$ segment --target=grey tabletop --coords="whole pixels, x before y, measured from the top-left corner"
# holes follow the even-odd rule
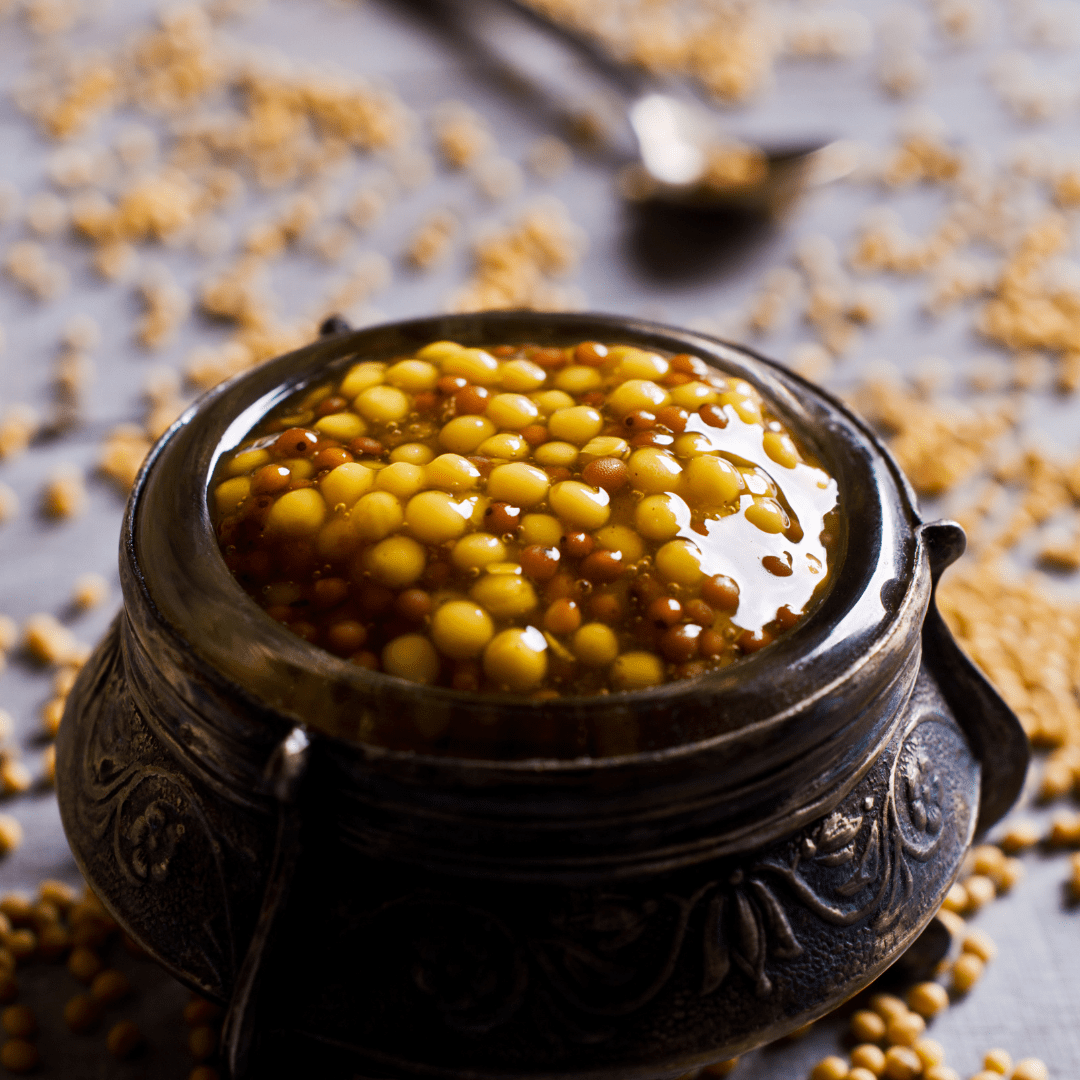
[[[852,2],[841,7],[762,4],[788,36],[770,81],[747,103],[722,111],[730,133],[775,144],[852,139],[856,176],[809,191],[785,215],[772,222],[642,212],[618,197],[612,156],[575,150],[568,169],[548,179],[527,167],[554,122],[424,14],[426,4],[279,0],[214,7],[213,38],[276,68],[386,83],[414,115],[411,156],[350,154],[322,176],[269,190],[249,182],[237,202],[215,213],[213,230],[135,245],[136,266],[127,277],[107,281],[91,269],[91,247],[65,226],[52,230],[48,214],[68,215],[79,191],[58,181],[65,163],[89,161],[103,148],[136,145],[152,131],[163,147],[174,143],[182,120],[124,102],[63,142],[49,139],[25,112],[28,79],[99,54],[131,64],[126,43],[153,25],[157,4],[136,0],[0,0],[0,259],[8,268],[0,283],[0,412],[18,403],[53,414],[55,362],[73,317],[91,316],[101,334],[88,350],[95,370],[75,426],[38,436],[26,453],[0,460],[0,482],[14,490],[22,510],[0,526],[0,611],[20,623],[36,612],[56,614],[86,643],[97,641],[120,603],[115,554],[124,496],[96,471],[103,438],[116,424],[144,422],[146,381],[182,375],[195,348],[221,345],[224,329],[194,306],[199,284],[235,259],[245,228],[277,212],[289,191],[317,188],[328,248],[336,235],[347,251],[336,263],[298,242],[271,263],[273,303],[287,321],[316,322],[351,265],[388,278],[370,297],[353,291],[348,317],[359,323],[444,311],[474,274],[474,243],[494,229],[513,227],[536,202],[567,221],[572,253],[553,302],[647,317],[739,338],[782,360],[798,363],[841,393],[882,370],[949,386],[1002,353],[976,335],[971,311],[957,308],[936,319],[925,313],[926,277],[898,276],[867,297],[873,315],[835,355],[821,348],[816,329],[797,317],[790,269],[799,260],[831,260],[847,283],[843,259],[866,212],[888,207],[914,235],[928,231],[948,197],[935,185],[888,186],[866,177],[903,131],[934,131],[983,160],[983,169],[1018,176],[1051,158],[1064,166],[1080,149],[1078,129],[1080,18],[1075,4],[940,1],[915,8]],[[931,1025],[956,1069],[969,1076],[990,1046],[1044,1058],[1056,1080],[1080,1077],[1080,923],[1066,901],[1067,860],[1060,854],[1025,855],[1026,878],[975,918],[1001,948],[981,984]],[[39,1016],[45,1074],[75,1078],[187,1076],[192,1067],[180,1014],[187,991],[118,949],[116,963],[131,973],[137,994],[119,1015],[136,1019],[148,1036],[148,1051],[128,1063],[111,1061],[102,1034],[80,1038],[66,1032],[59,1014],[77,985],[57,966],[32,965],[20,979]],[[0,862],[0,892],[33,889],[43,877],[78,882],[51,789],[37,782],[0,807],[21,822],[26,839]],[[14,745],[39,779],[46,745],[40,718],[53,675],[14,649],[0,683],[0,705],[15,717]],[[466,103],[485,120],[493,136],[492,169],[449,170],[434,147],[428,124],[448,100]],[[752,1053],[739,1065],[739,1077],[795,1079],[837,1046],[843,1022],[825,1020],[800,1041]],[[1021,436],[1076,452],[1080,404],[1037,385],[1018,402],[1028,418]],[[134,339],[141,284],[164,279],[179,300],[175,332],[161,347],[147,350]],[[67,271],[68,285],[53,299],[39,300],[20,287],[12,247],[28,239]],[[57,470],[71,466],[86,476],[87,506],[80,515],[53,521],[40,512],[44,487]],[[454,220],[445,258],[421,271],[404,255],[421,223],[446,210]],[[557,52],[540,65],[549,81],[572,95],[600,85],[581,60]],[[348,198],[356,190],[389,192],[387,211],[365,231],[346,223]],[[88,571],[104,575],[111,588],[106,602],[81,615],[69,607],[74,582]],[[764,286],[777,298],[779,317],[757,334],[750,318]],[[942,30],[950,14],[973,21],[972,40],[958,40]],[[481,190],[485,177],[503,177],[509,192],[495,199]],[[117,187],[130,167],[113,155],[109,183]],[[1074,593],[1068,579],[1046,580],[1050,589]],[[1018,214],[1031,193],[1016,187]],[[792,55],[818,50],[841,58]]]

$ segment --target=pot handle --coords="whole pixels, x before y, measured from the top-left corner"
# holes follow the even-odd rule
[[[265,972],[273,951],[273,940],[288,898],[300,847],[302,816],[297,796],[308,765],[310,740],[305,729],[297,724],[276,748],[267,765],[266,776],[278,804],[278,823],[274,854],[254,932],[238,974],[223,1027],[222,1048],[231,1080],[240,1080],[247,1076],[252,1063],[260,1011],[260,994],[265,988]]]
[[[921,525],[920,535],[928,555],[932,580],[932,595],[922,631],[923,656],[937,683],[940,691],[970,742],[981,765],[981,786],[977,833],[982,833],[1002,818],[1011,807],[1022,789],[1031,755],[1030,744],[1019,720],[988,679],[959,646],[936,606],[936,590],[942,572],[963,554],[966,547],[966,536],[962,527],[954,521],[940,520]]]

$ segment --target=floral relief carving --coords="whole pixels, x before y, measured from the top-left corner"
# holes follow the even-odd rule
[[[177,811],[173,805],[161,799],[156,799],[149,803],[140,815],[136,817],[128,829],[127,839],[130,844],[129,865],[136,876],[142,880],[164,881],[168,873],[169,865],[177,846],[185,832],[185,825],[176,819]]]
[[[738,869],[730,877],[727,890],[715,892],[709,903],[704,929],[702,995],[709,995],[721,985],[729,972],[733,961],[752,982],[757,996],[765,997],[772,993],[774,984],[764,969],[768,955],[780,960],[792,959],[802,954],[803,948],[796,938],[784,909],[769,885],[759,877],[747,876]]]
[[[233,934],[220,846],[201,799],[186,777],[177,771],[132,697],[115,628],[91,661],[87,674],[93,678],[75,690],[85,698],[72,757],[82,782],[67,787],[76,801],[73,809],[94,845],[88,849],[94,860],[93,876],[106,892],[123,898],[119,906],[136,929],[144,931],[160,917],[162,904],[177,904],[172,916],[186,927],[182,945],[185,961],[208,985],[225,986],[235,965]],[[211,898],[211,915],[196,915],[203,897]]]
[[[913,892],[914,880],[909,860],[925,863],[936,853],[944,836],[945,795],[942,777],[916,730],[908,737],[894,763],[884,799],[865,794],[855,806],[839,809],[802,835],[796,843],[789,863],[766,862],[763,868],[780,877],[812,912],[834,925],[850,926],[872,915],[871,927],[879,932],[893,926]]]
[[[908,738],[884,779],[864,783],[838,808],[782,846],[786,859],[770,857],[730,870],[724,878],[708,881],[690,894],[649,897],[605,893],[577,895],[573,902],[549,915],[549,932],[528,940],[535,976],[517,967],[512,1001],[520,1003],[528,980],[564,1032],[576,1040],[603,1041],[608,1035],[603,1020],[640,1011],[662,991],[685,956],[690,925],[700,925],[700,983],[697,991],[703,998],[715,993],[737,973],[747,979],[756,997],[766,998],[776,992],[776,965],[799,958],[806,950],[792,922],[791,901],[834,926],[852,926],[864,919],[871,930],[882,933],[894,924],[915,889],[912,865],[932,859],[945,834],[946,805],[943,779],[916,730]],[[468,1014],[485,994],[495,969],[491,949],[513,947],[503,928],[494,941],[472,941],[461,954],[445,942],[418,938],[423,962],[415,969],[418,988],[437,997],[447,1018]],[[487,1016],[485,1030],[509,1014]]]

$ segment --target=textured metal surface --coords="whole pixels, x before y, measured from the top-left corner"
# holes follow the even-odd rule
[[[745,352],[644,324],[510,314],[339,335],[238,381],[178,423],[147,465],[130,502],[121,556],[127,609],[75,685],[58,743],[62,816],[77,859],[121,923],[170,969],[217,1000],[235,998],[228,1029],[237,1076],[258,1074],[258,1034],[295,1028],[397,1075],[662,1077],[757,1046],[833,1008],[877,975],[922,931],[955,876],[974,829],[982,768],[948,704],[955,659],[940,649],[917,679],[930,583],[961,550],[962,531],[949,523],[921,526],[903,482],[873,437],[835,402]],[[356,670],[289,636],[242,597],[214,548],[205,514],[163,514],[169,499],[201,500],[220,439],[230,446],[280,394],[272,380],[298,385],[359,350],[373,356],[411,337],[493,341],[542,333],[553,338],[592,335],[689,349],[758,383],[782,410],[814,428],[822,455],[840,477],[844,508],[873,508],[850,529],[869,528],[874,543],[849,543],[827,597],[813,617],[776,648],[723,673],[652,692],[571,702],[589,724],[629,706],[646,731],[679,712],[740,695],[744,719],[679,743],[605,759],[508,761],[357,747],[319,733],[327,703],[377,710],[397,694],[405,705],[389,714],[400,725],[438,693]],[[956,706],[973,733],[986,718],[1023,742],[1015,716],[987,696],[985,713]],[[1027,759],[987,760],[995,789],[1016,792]],[[455,696],[448,706],[524,711],[520,701]],[[313,745],[296,748],[281,701],[308,723]],[[304,928],[317,922],[326,948],[312,957]],[[440,1036],[418,1046],[410,1036],[418,1020]],[[230,636],[245,644],[238,656],[219,652]]]
[[[140,416],[139,384],[149,359],[130,340],[134,305],[129,285],[105,286],[89,277],[81,244],[60,240],[57,255],[74,271],[76,287],[60,301],[44,308],[9,287],[0,291],[0,316],[8,341],[0,362],[0,395],[49,409],[49,364],[65,319],[77,312],[93,313],[105,330],[84,428],[3,467],[3,480],[18,490],[25,513],[0,531],[0,609],[20,619],[40,610],[62,611],[76,575],[90,569],[114,578],[122,501],[105,483],[91,483],[89,513],[77,520],[45,529],[32,510],[47,471],[68,460],[92,470],[101,434],[111,425]],[[767,270],[784,264],[802,237],[825,234],[843,247],[862,211],[882,200],[873,188],[842,186],[819,191],[776,228],[697,228],[679,218],[652,220],[621,208],[605,166],[583,159],[550,189],[589,231],[591,245],[581,276],[590,307],[693,325],[744,305]],[[932,1025],[952,1064],[965,1076],[978,1071],[982,1053],[990,1044],[1045,1057],[1055,1080],[1080,1075],[1080,923],[1065,899],[1063,857],[1033,853],[1025,859],[1026,881],[978,915],[977,925],[991,934],[1001,949],[975,993],[955,1004]],[[348,72],[386,74],[417,108],[454,96],[468,102],[490,118],[503,152],[519,160],[532,139],[551,132],[551,115],[507,100],[469,57],[399,3],[267,0],[241,28],[246,41],[286,49],[296,60],[336,63]],[[1065,151],[1078,146],[1073,109],[1028,126],[1009,113],[985,86],[989,65],[1006,51],[1032,57],[1040,72],[1074,78],[1077,50],[1064,40],[1059,51],[1033,50],[1006,31],[1016,10],[988,3],[983,38],[968,49],[927,41],[931,79],[914,104],[941,117],[947,129],[999,163],[1032,134]],[[182,1080],[192,1067],[178,1016],[185,996],[181,988],[122,954],[115,961],[141,989],[128,1013],[147,1031],[154,1049],[148,1060],[125,1064],[110,1062],[101,1044],[67,1034],[59,1013],[72,988],[49,966],[27,968],[20,976],[24,997],[37,1007],[49,1070],[72,1080],[145,1077]],[[840,66],[802,62],[782,67],[772,92],[752,107],[730,117],[736,131],[843,135],[883,144],[913,105],[885,97],[876,88],[873,56]],[[883,328],[866,328],[861,344],[837,372],[838,385],[850,385],[881,357],[910,373],[924,356],[948,358],[938,370],[963,372],[984,350],[965,317],[930,321],[921,316],[922,280],[889,280],[900,311]],[[0,865],[2,888],[32,889],[44,875],[77,880],[52,792],[37,788],[6,805],[22,822],[28,841]],[[392,210],[370,237],[371,244],[394,259],[420,216],[430,208],[451,204],[467,222],[503,219],[511,210],[482,204],[458,174],[443,174],[431,188]],[[0,113],[0,175],[29,192],[45,185],[50,144],[31,133],[6,97]],[[824,1022],[801,1042],[749,1055],[736,1075],[747,1080],[792,1080],[836,1048],[842,1020]],[[466,271],[465,256],[428,275],[401,274],[377,305],[387,318],[434,312]],[[19,742],[32,765],[41,753],[38,713],[49,692],[47,674],[13,663],[3,677],[3,704],[17,718]],[[76,51],[113,42],[148,24],[157,0],[125,0],[124,4],[94,5],[92,21],[70,36]],[[1038,432],[1053,446],[1076,447],[1076,400],[1035,393]],[[25,74],[39,42],[9,21],[0,34],[0,84],[9,92]],[[906,225],[918,234],[933,228],[938,203],[934,191],[918,189],[899,197]],[[311,262],[284,260],[279,289],[288,302],[310,295]],[[162,359],[175,367],[191,346],[216,340],[216,331],[192,322]],[[808,333],[798,324],[780,327],[769,340],[768,350],[784,358]],[[198,276],[184,250],[156,250],[151,257],[172,267],[187,286]],[[73,626],[82,640],[93,641],[107,629],[112,610],[81,616]],[[878,19],[882,5],[863,1],[843,5]],[[256,193],[241,214],[266,213],[268,200]],[[1027,799],[1023,812],[1045,826],[1050,815]],[[22,235],[14,220],[0,229],[5,247]],[[1062,596],[1076,589],[1064,578],[1053,585]]]

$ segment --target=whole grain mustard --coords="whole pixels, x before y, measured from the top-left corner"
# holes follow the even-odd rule
[[[484,350],[442,340],[388,361],[358,360],[340,377],[289,401],[221,462],[209,497],[221,548],[230,570],[261,607],[300,636],[364,667],[423,684],[535,696],[641,690],[716,669],[767,646],[798,624],[825,589],[838,525],[837,486],[752,386],[685,354],[667,356],[629,346],[585,342],[564,348],[508,345]]]

